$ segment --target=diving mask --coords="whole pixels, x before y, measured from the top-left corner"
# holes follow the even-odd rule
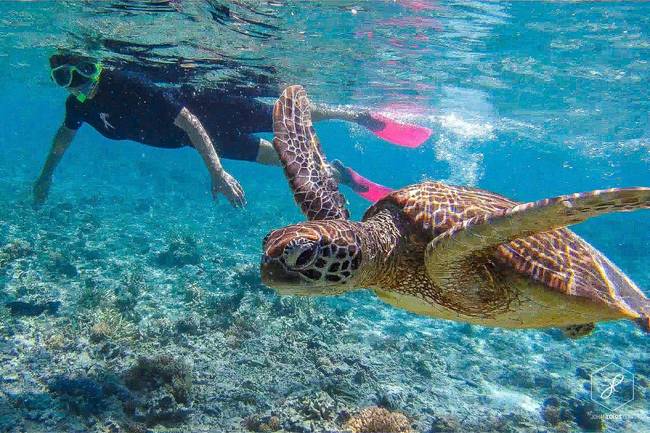
[[[77,98],[81,103],[86,100],[98,81],[102,71],[102,67],[101,63],[95,63],[84,61],[73,65],[67,64],[51,69],[51,78],[60,86],[68,88],[73,84],[75,71],[81,77],[87,79],[87,83],[80,86],[75,86],[75,93]]]

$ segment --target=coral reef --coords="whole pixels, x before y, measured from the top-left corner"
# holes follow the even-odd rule
[[[411,433],[412,431],[410,423],[407,417],[400,413],[392,412],[384,408],[376,407],[370,407],[363,410],[350,418],[350,420],[346,423],[345,428],[352,433]]]
[[[128,388],[143,395],[139,402],[132,410],[134,418],[147,424],[166,423],[176,424],[182,422],[191,413],[192,383],[193,379],[192,368],[188,363],[168,355],[160,355],[153,358],[140,357],[134,366],[127,370],[124,375],[124,382]]]
[[[281,425],[280,420],[277,416],[273,415],[261,416],[255,415],[251,415],[242,420],[242,425],[246,430],[254,432],[265,433],[275,432],[280,429]]]
[[[10,262],[26,256],[30,254],[32,250],[30,243],[23,240],[18,239],[7,243],[0,248],[0,270],[7,266]]]
[[[96,343],[106,340],[110,340],[114,342],[122,340],[127,340],[133,338],[136,332],[135,326],[129,322],[122,316],[120,312],[114,309],[102,309],[93,314],[92,325],[89,330],[90,340]]]
[[[271,432],[292,433],[341,432],[367,408],[403,415],[401,426],[418,433],[494,431],[512,433],[597,430],[619,433],[642,430],[650,421],[645,388],[650,379],[646,337],[624,322],[599,325],[594,336],[573,342],[554,332],[491,329],[427,319],[386,306],[367,290],[326,299],[280,296],[260,284],[257,266],[260,240],[271,227],[300,219],[290,195],[276,200],[250,200],[245,217],[224,205],[216,209],[198,190],[169,195],[165,184],[142,191],[143,179],[129,178],[130,187],[98,179],[79,192],[61,181],[51,202],[37,210],[4,187],[0,176],[0,233],[4,252],[0,280],[0,432],[77,432]],[[617,411],[621,418],[605,418],[589,401],[589,373],[613,361],[635,373],[637,388],[634,400]],[[244,186],[251,197],[277,197],[277,186],[261,182]],[[192,233],[190,240],[169,233]],[[638,280],[639,286],[650,286],[650,280]],[[65,271],[68,262],[77,272]],[[196,176],[187,170],[181,178]]]

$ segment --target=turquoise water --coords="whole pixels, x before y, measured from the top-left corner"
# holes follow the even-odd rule
[[[49,200],[39,210],[32,207],[31,188],[64,115],[65,92],[50,81],[46,58],[57,48],[73,48],[118,64],[149,71],[163,85],[171,65],[182,65],[183,82],[216,88],[227,78],[246,88],[264,79],[277,95],[284,84],[303,84],[314,101],[371,108],[433,129],[433,137],[418,149],[399,148],[379,140],[363,128],[335,121],[316,125],[327,156],[339,158],[373,180],[395,188],[429,178],[485,188],[522,201],[599,188],[650,185],[650,5],[642,3],[469,2],[461,4],[423,0],[370,2],[200,1],[116,1],[4,2],[0,5],[0,90],[3,96],[0,111],[0,299],[4,305],[18,300],[35,306],[58,301],[58,312],[25,317],[3,307],[0,318],[0,431],[344,431],[347,419],[366,407],[378,406],[407,415],[414,431],[520,432],[588,431],[637,432],[650,431],[648,337],[628,322],[599,324],[594,335],[576,341],[564,339],[557,330],[507,331],[427,319],[387,306],[366,290],[332,298],[280,297],[260,283],[258,269],[262,238],[269,230],[303,220],[279,169],[225,160],[225,168],[242,183],[249,205],[241,211],[211,200],[207,172],[193,150],[160,150],[129,142],[110,142],[85,124],[56,172]],[[575,227],[575,231],[619,265],[647,294],[650,289],[650,212],[603,216]],[[613,411],[591,402],[589,375],[613,362],[635,377],[632,401]],[[344,189],[354,219],[360,218],[368,203]],[[185,262],[168,263],[168,251],[184,253]],[[618,399],[632,394],[629,383]]]

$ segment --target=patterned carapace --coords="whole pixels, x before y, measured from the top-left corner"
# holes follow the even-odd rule
[[[493,278],[491,284],[485,284],[487,266],[496,270],[505,266],[563,294],[588,298],[600,303],[611,304],[634,315],[648,308],[648,301],[640,290],[610,261],[585,241],[566,228],[557,228],[585,220],[591,216],[614,211],[627,211],[650,207],[650,188],[613,189],[558,197],[525,204],[520,204],[497,194],[480,189],[447,185],[439,182],[425,182],[398,190],[371,207],[364,216],[365,221],[388,206],[399,208],[414,230],[412,235],[429,244],[429,250],[441,252],[437,260],[437,271],[428,274],[447,295],[463,289],[468,296],[467,286],[473,280],[482,287],[479,296],[488,297],[489,287],[505,297],[508,292],[497,286],[499,279]],[[511,215],[528,215],[527,221],[512,221]],[[499,228],[505,228],[511,231],[504,234]]]

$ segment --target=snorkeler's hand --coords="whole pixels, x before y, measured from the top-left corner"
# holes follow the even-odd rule
[[[39,178],[35,183],[33,187],[33,196],[34,204],[38,206],[43,204],[46,200],[48,195],[51,184],[51,180]]]
[[[212,177],[212,195],[215,200],[217,199],[219,194],[224,194],[231,204],[235,207],[242,207],[246,205],[246,202],[243,189],[237,180],[225,171],[221,171],[220,175]]]

